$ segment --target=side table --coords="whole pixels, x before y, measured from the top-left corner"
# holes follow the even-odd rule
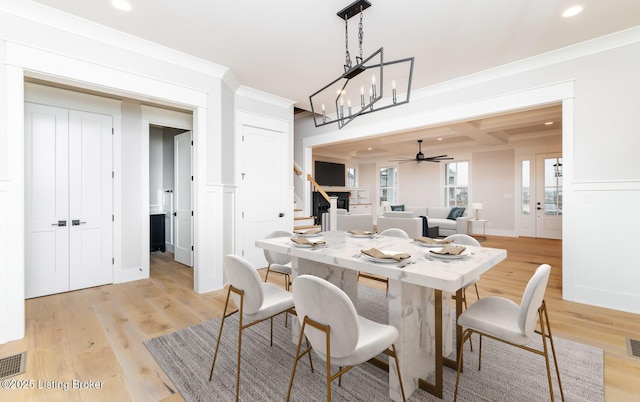
[[[480,237],[484,240],[486,240],[486,223],[489,221],[485,219],[468,219],[468,231],[469,235],[473,236],[473,223],[478,222],[482,223],[483,229],[482,237]]]

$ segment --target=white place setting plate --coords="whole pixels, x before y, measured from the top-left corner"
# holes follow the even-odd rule
[[[430,257],[432,257],[444,259],[462,259],[470,255],[470,253],[467,249],[460,254],[456,255],[444,254],[440,254],[432,252],[433,251],[440,251],[438,250],[428,250],[430,251],[425,251],[425,256]]]
[[[363,258],[373,262],[380,263],[401,263],[406,260],[404,260],[398,261],[392,258],[375,258],[371,257],[366,254],[362,253],[361,255]],[[393,255],[398,254],[403,252],[388,250],[379,250],[382,252],[387,255]]]
[[[451,244],[449,243],[433,244],[415,241],[413,243],[419,246],[427,248],[442,248],[444,245]]]
[[[347,232],[347,236],[354,238],[373,238],[375,235],[375,233],[361,234],[354,234]]]
[[[304,237],[308,238],[313,237],[318,237],[323,235],[323,233],[321,232],[315,232],[308,233],[301,231],[294,231],[294,235],[300,237]]]

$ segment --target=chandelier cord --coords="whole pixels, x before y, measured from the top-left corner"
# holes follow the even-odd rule
[[[348,17],[346,14],[344,18],[345,22],[345,71],[349,71],[352,67],[352,62],[350,57],[350,53],[348,47]]]
[[[361,5],[360,10],[360,18],[358,35],[359,47],[359,60],[357,60],[357,64],[361,63],[363,59],[363,46],[362,48],[364,35],[363,26],[363,8]]]

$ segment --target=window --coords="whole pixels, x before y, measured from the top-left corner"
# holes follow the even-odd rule
[[[522,183],[521,204],[521,215],[530,215],[531,211],[530,204],[531,189],[530,180],[530,161],[525,159],[522,163],[522,175],[521,179]]]
[[[349,187],[353,188],[357,187],[356,178],[356,168],[347,168],[347,187]]]
[[[544,160],[544,215],[558,216],[562,215],[562,208],[563,204],[562,195],[562,188],[563,184],[562,175],[562,158],[552,158]]]
[[[381,168],[379,177],[380,179],[380,197],[379,202],[386,201],[391,205],[395,205],[396,203],[397,172],[397,168],[393,167],[387,167],[385,168]]]
[[[453,207],[454,206],[468,206],[468,200],[469,168],[469,162],[452,162],[445,164],[445,183],[444,187],[445,197],[445,206]]]

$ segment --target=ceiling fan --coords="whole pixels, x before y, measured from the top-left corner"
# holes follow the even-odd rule
[[[429,157],[425,157],[421,150],[421,145],[424,140],[417,140],[419,147],[419,151],[414,158],[410,159],[404,159],[390,160],[390,162],[398,162],[402,163],[409,162],[417,162],[419,163],[424,161],[429,162],[436,162],[438,163],[443,160],[452,160],[453,158],[446,155],[433,156]]]

